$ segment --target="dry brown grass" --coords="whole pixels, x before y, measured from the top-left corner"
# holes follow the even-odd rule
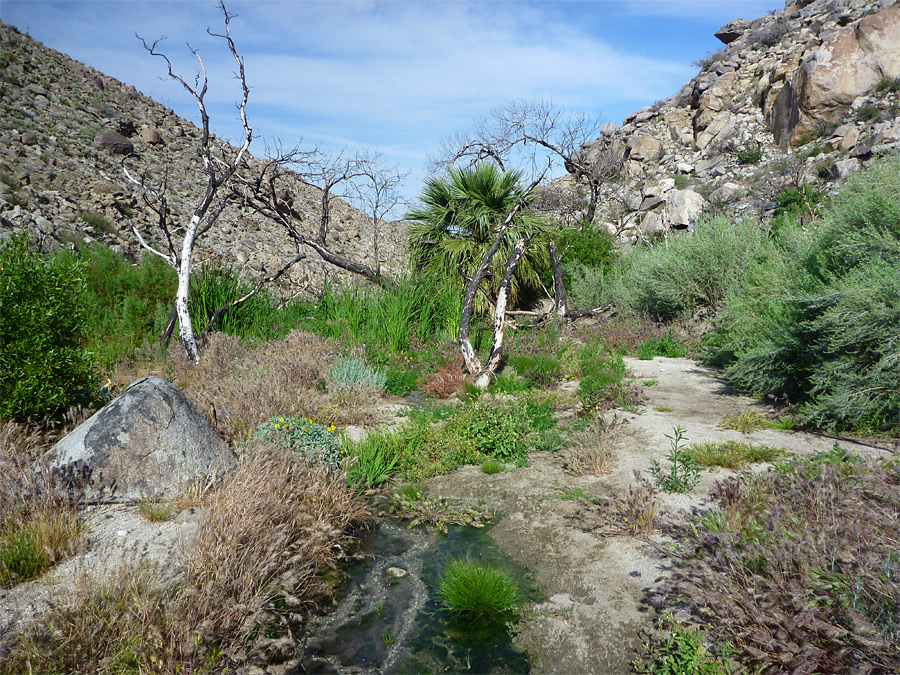
[[[203,347],[201,364],[191,364],[177,346],[170,349],[166,362],[147,362],[120,366],[116,373],[117,384],[123,386],[137,378],[152,374],[165,378],[184,392],[198,407],[215,429],[230,443],[245,440],[259,424],[277,414],[315,418],[328,406],[327,398],[316,389],[330,367],[329,354],[337,352],[337,344],[313,334],[295,330],[282,339],[269,342],[255,348],[242,344],[236,337],[214,332]]]
[[[189,559],[182,584],[173,590],[160,585],[161,574],[152,568],[126,567],[102,583],[81,579],[74,591],[56,599],[53,609],[25,632],[0,668],[1,673],[49,672],[84,673],[108,672],[175,673],[218,672],[256,658],[274,637],[296,629],[301,613],[331,595],[332,587],[323,574],[336,567],[337,551],[352,549],[354,531],[371,523],[370,513],[338,477],[308,467],[300,455],[261,444],[243,458],[240,465],[210,500],[208,515],[198,534],[196,550]]]
[[[572,468],[575,473],[595,475],[604,475],[613,471],[615,464],[615,449],[621,430],[621,425],[615,422],[610,424],[600,423],[580,431],[570,433],[568,438],[575,448],[574,456],[572,462]]]
[[[35,471],[31,468],[61,437],[70,431],[87,416],[86,411],[76,410],[71,412],[62,425],[52,425],[47,422],[33,423],[19,423],[8,420],[0,420],[0,586],[21,583],[39,575],[75,551],[81,528],[76,509],[61,497],[38,489],[42,479],[46,481],[46,473]]]

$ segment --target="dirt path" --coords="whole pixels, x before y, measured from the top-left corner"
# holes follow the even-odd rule
[[[564,449],[554,453],[533,453],[529,467],[492,475],[484,474],[478,467],[468,466],[430,481],[431,493],[464,500],[484,499],[500,515],[491,535],[500,549],[531,570],[547,601],[532,607],[515,644],[528,651],[533,673],[600,673],[612,675],[629,672],[629,664],[641,642],[641,630],[652,626],[655,614],[641,602],[647,589],[668,573],[672,565],[660,551],[667,543],[660,534],[647,537],[607,536],[592,528],[584,516],[592,507],[582,500],[560,499],[565,492],[580,488],[586,496],[607,496],[614,491],[625,491],[634,481],[635,469],[646,477],[652,459],[665,463],[674,426],[682,426],[690,442],[735,440],[780,447],[802,455],[833,448],[834,438],[803,433],[762,430],[747,434],[717,429],[724,416],[761,406],[752,399],[737,395],[715,377],[715,372],[685,359],[656,359],[649,361],[626,359],[631,378],[653,384],[644,388],[647,402],[636,414],[617,413],[626,423],[616,446],[616,464],[612,473],[604,476],[578,476],[569,471],[572,449]],[[709,489],[730,471],[705,472],[693,495],[659,495],[664,512],[705,508]],[[884,451],[842,440],[841,447],[866,455],[887,455]]]

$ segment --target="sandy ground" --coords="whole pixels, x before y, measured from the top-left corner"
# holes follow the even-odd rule
[[[610,475],[581,477],[571,472],[571,448],[551,453],[533,453],[529,467],[487,476],[478,467],[468,466],[429,481],[432,493],[465,500],[484,499],[499,515],[491,534],[500,549],[531,570],[546,601],[530,608],[515,643],[528,651],[532,673],[576,674],[625,674],[642,641],[642,631],[651,628],[656,619],[653,610],[642,603],[646,593],[671,571],[671,562],[665,555],[667,540],[659,534],[643,537],[605,535],[594,523],[603,509],[582,501],[559,499],[565,490],[582,488],[587,496],[601,497],[627,490],[635,481],[635,470],[648,480],[651,460],[655,459],[665,466],[674,425],[683,427],[688,442],[735,440],[784,448],[792,453],[809,454],[833,448],[835,437],[763,429],[749,434],[717,429],[724,415],[765,407],[752,399],[735,394],[708,369],[689,360],[657,358],[649,362],[626,358],[630,376],[640,382],[656,382],[643,388],[647,401],[636,413],[615,413],[625,423],[616,445],[616,464]],[[663,515],[710,508],[709,489],[731,471],[707,471],[692,495],[660,494]],[[888,456],[889,452],[841,438],[842,447],[864,455]],[[765,470],[765,465],[755,465],[752,470]]]

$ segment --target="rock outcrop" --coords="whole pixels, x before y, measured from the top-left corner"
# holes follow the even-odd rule
[[[651,239],[656,233],[689,226],[704,209],[727,210],[730,215],[759,218],[771,215],[777,193],[804,185],[821,192],[833,191],[835,183],[879,154],[900,149],[900,4],[894,0],[803,0],[752,21],[737,18],[715,33],[727,47],[698,62],[702,71],[672,97],[629,114],[618,129],[606,129],[604,140],[583,147],[582,154],[615,141],[628,149],[619,179],[605,185],[599,217],[608,229],[627,242]]]
[[[84,502],[153,499],[171,499],[179,496],[182,490],[199,481],[222,475],[237,464],[235,455],[181,391],[160,378],[149,377],[136,380],[121,394],[58,443],[34,468],[49,475],[54,490],[62,491],[75,500]]]

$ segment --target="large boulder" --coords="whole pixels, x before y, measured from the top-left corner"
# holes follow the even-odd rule
[[[751,22],[743,18],[739,18],[726,24],[714,33],[714,36],[727,45],[741,37],[751,26]]]
[[[94,141],[95,145],[101,148],[105,148],[114,154],[130,155],[134,149],[133,143],[126,137],[115,131],[107,129],[101,131],[95,136]]]
[[[821,47],[807,57],[781,90],[767,115],[776,141],[783,148],[789,147],[805,136],[812,137],[828,124],[839,120],[856,98],[871,92],[882,77],[900,78],[900,4],[892,4],[849,25],[833,30],[824,40]]]
[[[64,438],[48,452],[36,468],[47,470],[54,490],[62,491],[78,501],[124,501],[152,498],[170,499],[178,496],[182,489],[199,480],[215,475],[221,475],[237,463],[234,453],[209,425],[200,413],[180,390],[161,378],[147,377],[135,381],[119,396]]]
[[[631,140],[629,144],[629,157],[640,162],[650,162],[659,160],[664,155],[664,149],[662,143],[652,136],[645,134],[636,134]]]

